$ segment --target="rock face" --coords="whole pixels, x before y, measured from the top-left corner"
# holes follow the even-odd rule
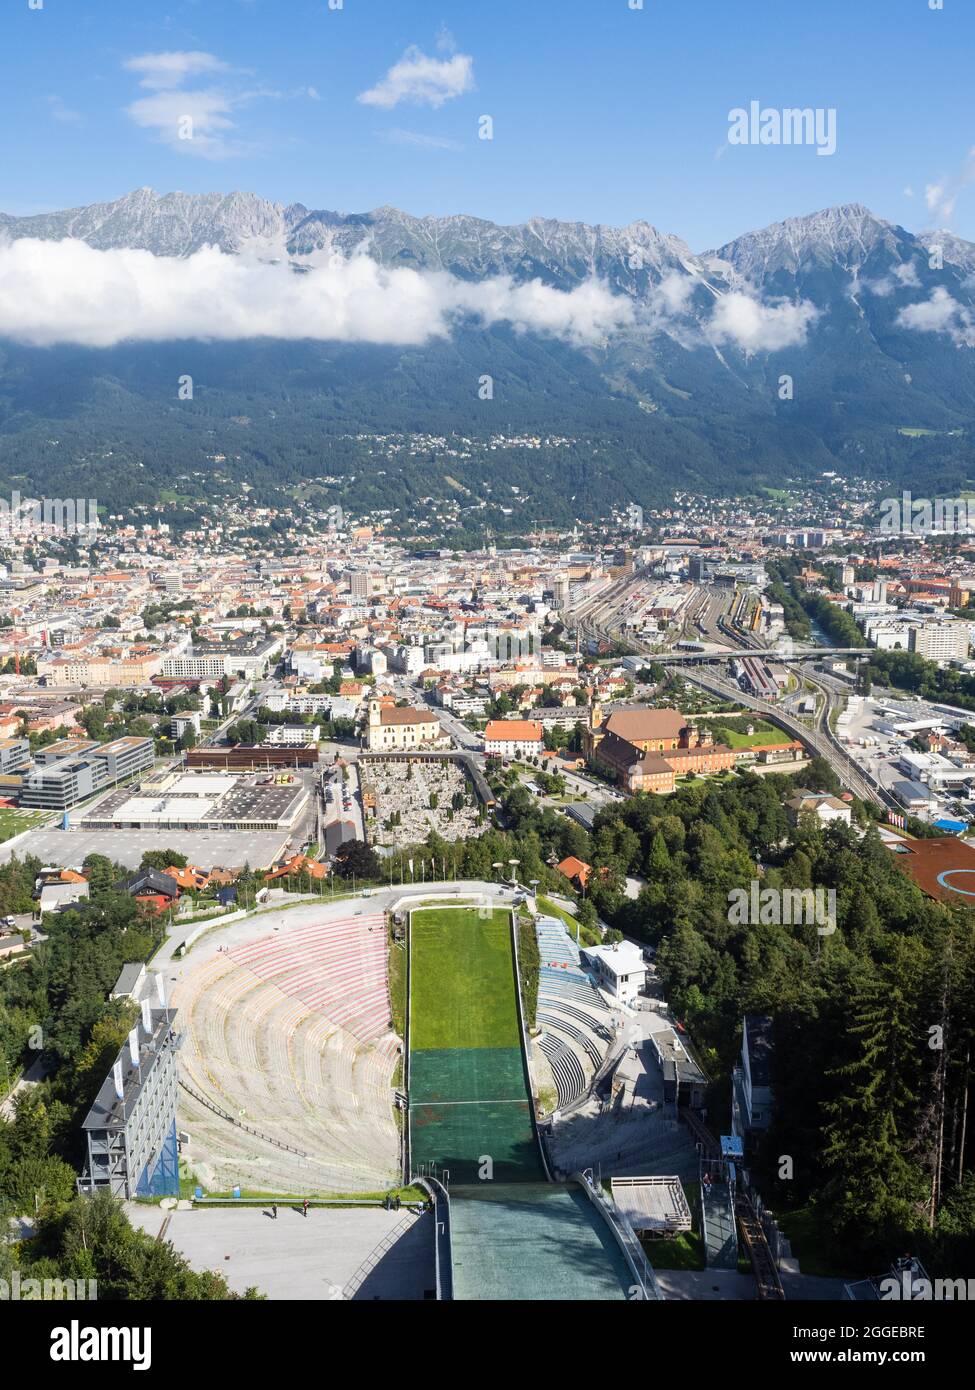
[[[160,195],[145,187],[115,201],[29,217],[0,216],[0,227],[11,237],[78,238],[95,247],[144,249],[158,255],[185,256],[208,244],[236,253],[255,240],[297,257],[334,246],[346,253],[364,250],[384,264],[443,270],[471,279],[506,273],[521,278],[540,276],[551,284],[570,286],[595,274],[632,293],[674,271],[701,275],[705,267],[683,242],[641,221],[619,228],[534,218],[525,224],[507,227],[469,216],[415,217],[390,206],[355,215],[272,203],[252,193],[189,195],[178,192]]]

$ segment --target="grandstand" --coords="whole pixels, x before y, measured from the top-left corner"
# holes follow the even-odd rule
[[[540,916],[535,923],[541,963],[536,1021],[543,1030],[536,1042],[551,1068],[558,1106],[561,1110],[573,1104],[586,1094],[614,1039],[614,1022],[611,1010],[582,967],[580,953],[562,921],[554,917]]]
[[[401,1045],[391,1030],[384,914],[353,915],[346,909],[314,908],[288,914],[281,929],[228,948],[204,942],[173,990],[187,1034],[181,1057],[180,1126],[190,1131],[194,1166],[216,1191],[238,1183],[257,1190],[287,1193],[371,1191],[396,1184],[400,1161],[400,1141],[392,1106],[392,1080]]]

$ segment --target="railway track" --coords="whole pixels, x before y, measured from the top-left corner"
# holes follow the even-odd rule
[[[761,1224],[747,1195],[738,1189],[735,1196],[735,1211],[741,1243],[749,1257],[758,1290],[757,1296],[759,1301],[779,1301],[785,1298],[784,1290]]]

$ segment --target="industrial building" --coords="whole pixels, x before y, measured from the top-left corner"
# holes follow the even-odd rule
[[[319,754],[316,744],[299,747],[239,744],[229,748],[203,747],[187,752],[185,763],[187,768],[220,768],[228,770],[262,770],[310,768],[317,766]]]

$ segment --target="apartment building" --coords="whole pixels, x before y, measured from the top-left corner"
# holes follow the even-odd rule
[[[909,650],[927,659],[940,662],[955,660],[966,660],[969,654],[970,638],[969,624],[962,622],[949,622],[947,623],[927,623],[911,629],[909,636]]]

